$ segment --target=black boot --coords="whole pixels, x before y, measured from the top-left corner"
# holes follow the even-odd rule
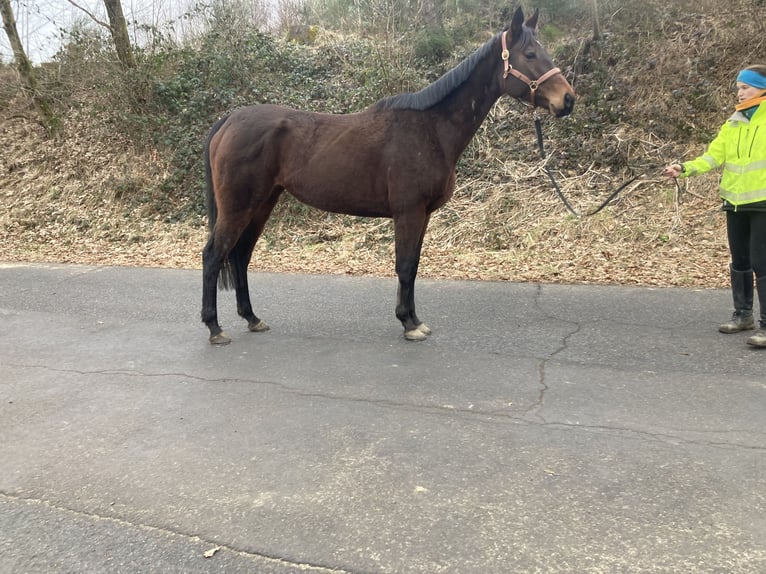
[[[739,271],[730,266],[731,285],[734,307],[734,312],[731,320],[719,326],[719,331],[723,333],[735,333],[740,331],[754,329],[755,323],[752,312],[754,291],[753,278],[753,273],[751,270],[745,271]]]
[[[756,279],[757,290],[760,309],[760,325],[758,330],[751,336],[747,340],[747,344],[757,347],[766,347],[766,275]]]

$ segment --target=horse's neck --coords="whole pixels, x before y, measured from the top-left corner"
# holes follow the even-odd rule
[[[442,135],[442,141],[446,151],[457,161],[474,136],[496,102],[502,94],[499,80],[491,75],[499,69],[492,61],[483,61],[478,64],[469,78],[436,108],[439,118],[437,123],[439,131]],[[499,54],[495,55],[499,61]]]

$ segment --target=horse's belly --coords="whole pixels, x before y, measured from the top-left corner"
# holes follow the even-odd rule
[[[387,202],[373,196],[368,192],[357,190],[325,188],[317,187],[310,190],[302,187],[293,189],[287,186],[286,190],[298,200],[307,205],[325,211],[363,217],[390,217],[391,213]]]

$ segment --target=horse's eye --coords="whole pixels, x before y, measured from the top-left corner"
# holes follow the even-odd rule
[[[527,52],[525,55],[525,57],[529,60],[533,60],[537,58],[537,54],[534,52]]]

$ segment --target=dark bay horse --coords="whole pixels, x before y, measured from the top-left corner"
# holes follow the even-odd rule
[[[303,203],[327,211],[359,216],[392,218],[395,230],[395,269],[398,279],[396,312],[407,340],[423,340],[432,332],[415,314],[414,287],[424,236],[430,215],[450,199],[455,187],[455,169],[457,161],[496,101],[506,94],[548,111],[556,117],[571,113],[575,99],[573,90],[536,37],[538,11],[525,21],[521,7],[514,14],[511,24],[438,80],[419,91],[389,97],[357,113],[338,115],[314,113],[266,104],[236,109],[213,125],[206,142],[205,159],[210,236],[203,252],[203,288],[202,319],[209,329],[211,344],[229,344],[217,318],[217,286],[235,289],[238,314],[247,320],[249,331],[260,332],[270,328],[253,313],[246,274],[254,247],[281,194],[286,191]]]

